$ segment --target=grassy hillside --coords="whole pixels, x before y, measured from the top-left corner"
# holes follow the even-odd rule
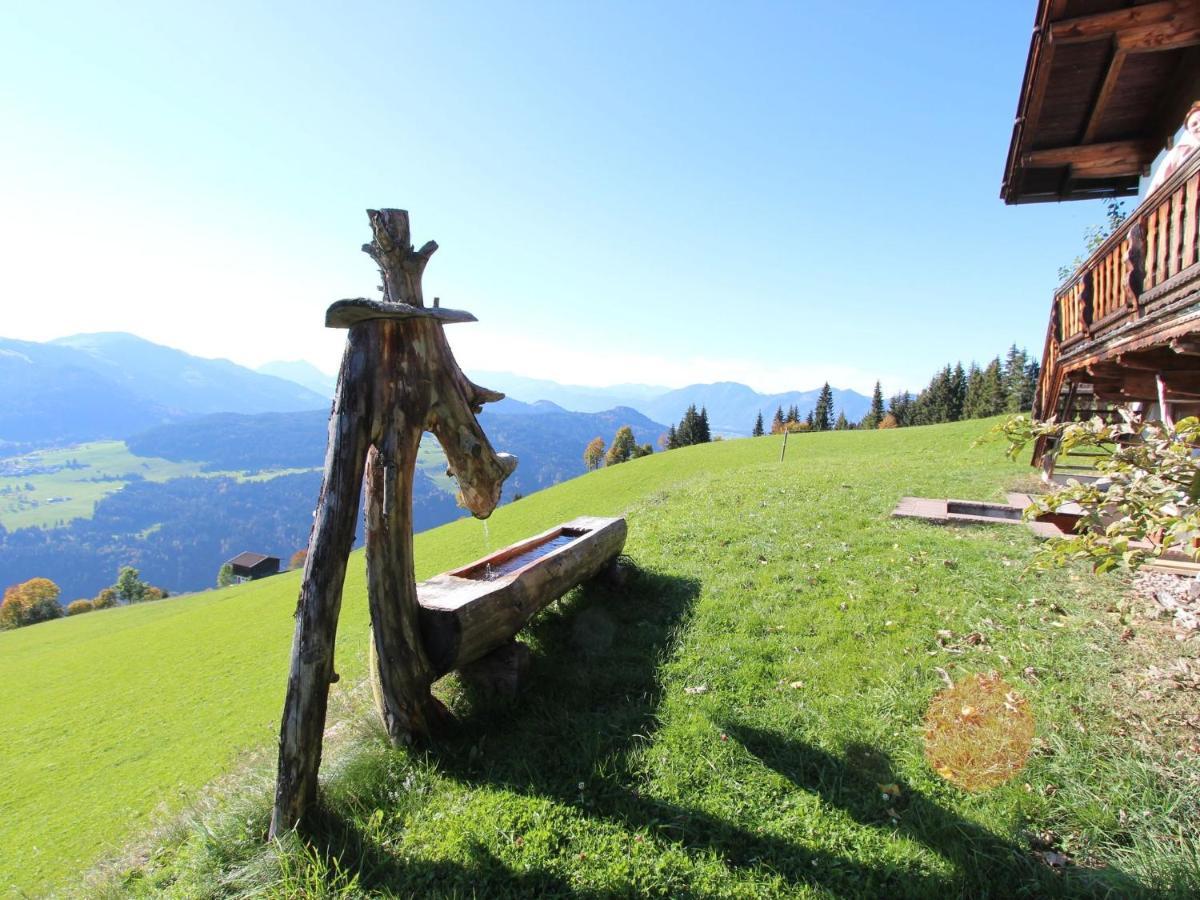
[[[227,770],[240,754],[273,741],[285,686],[299,573],[286,573],[266,581],[150,605],[104,611],[0,634],[0,775],[0,873],[27,889],[74,874],[147,823],[160,803],[176,809],[199,786]],[[713,463],[684,455],[654,461],[658,466],[611,470],[546,491],[499,510],[487,524],[493,549],[580,513],[604,514],[618,511],[665,480],[687,479]],[[483,524],[467,519],[416,537],[418,575],[422,578],[484,554],[486,545]],[[350,565],[339,635],[339,667],[345,687],[362,677],[367,623],[364,563],[360,552]]]
[[[488,525],[492,549],[579,514],[627,513],[638,575],[624,594],[593,587],[575,593],[531,628],[535,686],[512,710],[476,701],[447,681],[444,695],[461,718],[461,733],[429,754],[390,750],[375,736],[328,764],[330,808],[315,846],[261,849],[268,797],[255,791],[195,829],[185,828],[114,886],[118,892],[196,896],[211,892],[336,890],[414,894],[588,893],[921,896],[1091,889],[1100,878],[1121,896],[1183,877],[1198,813],[1185,778],[1198,776],[1194,760],[1160,761],[1114,728],[1107,685],[1124,645],[1096,621],[1118,584],[1070,573],[1019,578],[1034,541],[1023,528],[942,529],[887,517],[901,494],[994,498],[1029,469],[1003,460],[998,446],[969,449],[985,423],[886,432],[821,434],[792,439],[782,465],[777,438],[732,441],[661,454],[574,480],[500,509]],[[143,607],[108,611],[0,635],[0,877],[27,891],[64,881],[153,821],[156,807],[178,808],[248,751],[273,742],[284,686],[298,576]],[[1016,781],[983,794],[966,794],[934,775],[922,756],[921,716],[941,681],[938,666],[955,676],[994,669],[1029,698],[1037,718],[1039,751]],[[338,644],[341,699],[362,679],[367,617],[360,555],[351,564]],[[468,519],[417,537],[417,570],[422,578],[482,554],[486,537],[480,523]],[[1064,882],[1031,856],[1024,830],[1057,832],[1058,846],[1082,862]],[[889,783],[901,789],[895,800],[879,793]]]

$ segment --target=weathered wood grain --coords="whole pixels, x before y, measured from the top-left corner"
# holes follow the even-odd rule
[[[298,605],[287,690],[280,731],[277,784],[270,832],[273,836],[297,826],[306,808],[315,800],[329,687],[333,677],[333,651],[347,559],[353,544],[365,458],[369,441],[373,407],[370,385],[372,379],[371,326],[359,326],[350,330],[339,374],[339,380],[330,422],[324,477],[312,529]]]
[[[401,303],[392,303],[364,298],[352,298],[337,301],[327,308],[325,327],[338,328],[349,327],[360,322],[378,319],[397,319],[430,318],[446,324],[478,321],[470,312],[437,307],[427,308]]]
[[[379,703],[390,738],[398,743],[435,732],[447,714],[428,689],[435,677],[422,643],[412,556],[412,487],[421,433],[431,430],[441,443],[459,481],[463,503],[475,516],[486,518],[499,501],[502,483],[516,466],[515,458],[494,451],[474,416],[484,403],[504,396],[472,384],[460,370],[444,337],[443,321],[471,321],[470,314],[423,307],[421,275],[437,244],[431,241],[414,251],[405,210],[368,210],[374,240],[363,249],[378,263],[383,281],[384,301],[340,301],[329,309],[327,324],[350,327],[330,427],[323,484],[301,587],[288,686],[280,732],[279,764],[270,836],[297,827],[316,796],[329,685],[333,678],[333,650],[347,558],[352,545],[360,490],[366,476],[368,590]]]
[[[572,588],[598,575],[622,552],[628,531],[625,519],[581,517],[507,549],[512,554],[538,545],[563,530],[589,532],[577,541],[557,549],[516,572],[490,582],[474,576],[491,560],[495,563],[505,558],[500,553],[429,580],[418,586],[422,636],[434,672],[439,676],[483,657],[512,638],[539,611]]]

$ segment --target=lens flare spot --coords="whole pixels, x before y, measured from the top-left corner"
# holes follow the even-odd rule
[[[962,788],[973,791],[988,789],[1009,780],[1023,768],[1030,753],[1034,731],[1034,719],[1027,701],[1000,678],[996,672],[969,676],[934,696],[924,719],[925,754],[931,766],[940,776]]]

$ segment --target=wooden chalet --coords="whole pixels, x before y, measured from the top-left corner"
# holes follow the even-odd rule
[[[243,552],[227,562],[234,576],[241,581],[252,580],[276,574],[280,571],[281,559],[252,552]]]
[[[1200,99],[1200,0],[1040,0],[1001,191],[1008,204],[1133,196],[1159,153],[1168,146],[1193,101]],[[1108,410],[1115,404],[1140,403],[1147,414],[1167,419],[1200,411],[1200,151],[1195,151],[1172,176],[1138,204],[1128,218],[1054,294],[1034,407],[1035,418],[1064,420]],[[1039,444],[1033,461],[1038,464],[1047,448]]]

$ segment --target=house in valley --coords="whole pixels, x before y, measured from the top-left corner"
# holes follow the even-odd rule
[[[281,562],[279,558],[251,552],[243,552],[227,562],[231,569],[233,576],[239,581],[254,580],[279,573]]]

